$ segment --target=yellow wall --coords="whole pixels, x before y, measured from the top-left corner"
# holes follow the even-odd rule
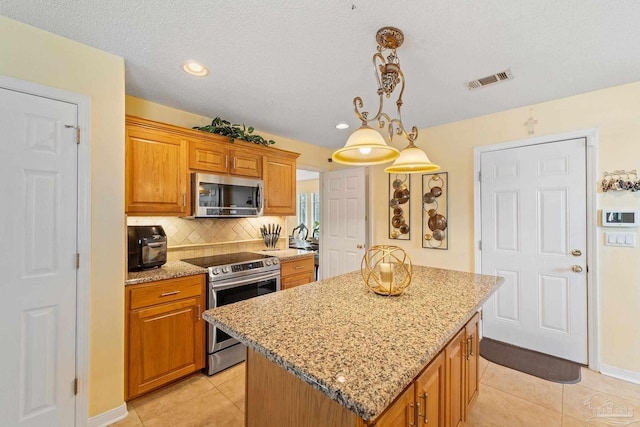
[[[131,96],[126,96],[126,114],[145,118],[188,128],[210,124],[212,119],[204,116],[197,115]],[[273,147],[284,150],[300,153],[300,157],[297,160],[298,167],[314,170],[329,170],[333,164],[328,163],[326,159],[330,158],[333,150],[322,147],[272,134],[256,129],[255,134],[259,134],[265,138],[274,140],[276,143]]]
[[[123,346],[124,222],[124,59],[0,16],[0,74],[91,96],[91,191],[92,195],[91,204],[91,295],[90,320],[89,415],[93,416],[123,404]]]
[[[530,115],[529,106],[521,108],[421,130],[417,145],[424,149],[432,160],[449,173],[449,226],[450,232],[449,251],[421,249],[421,214],[420,209],[421,175],[416,175],[412,182],[412,239],[409,243],[387,239],[388,195],[386,191],[374,192],[375,220],[374,243],[398,244],[408,251],[414,263],[470,271],[474,270],[473,259],[473,147],[525,139],[529,137],[524,123]],[[630,84],[531,106],[536,120],[535,137],[596,128],[598,132],[598,178],[604,171],[640,169],[640,82]],[[603,229],[599,229],[598,237],[599,265],[601,360],[604,364],[640,373],[640,328],[636,327],[640,322],[640,247],[628,248],[603,246]],[[614,207],[640,209],[640,193],[608,193],[597,194],[598,209]],[[374,188],[387,189],[387,176],[381,166],[374,169]]]

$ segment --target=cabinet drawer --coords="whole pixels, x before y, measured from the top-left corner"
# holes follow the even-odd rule
[[[283,290],[292,288],[298,286],[313,282],[314,280],[314,276],[313,272],[304,272],[304,273],[282,277],[281,284],[281,289]]]
[[[281,276],[284,277],[290,275],[312,272],[314,272],[314,258],[313,253],[307,257],[301,258],[297,258],[293,260],[287,261],[282,262],[281,267]]]
[[[180,278],[160,281],[147,285],[140,285],[131,289],[130,298],[130,309],[132,310],[157,304],[169,302],[185,298],[199,296],[203,293],[204,275],[196,275]]]

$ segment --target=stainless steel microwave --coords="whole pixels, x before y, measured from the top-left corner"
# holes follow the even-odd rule
[[[195,217],[214,217],[218,218],[229,217],[255,217],[263,215],[264,185],[262,180],[200,173],[192,173],[191,180],[193,194],[192,201],[192,212]]]

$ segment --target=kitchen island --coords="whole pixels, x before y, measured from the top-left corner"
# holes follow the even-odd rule
[[[236,338],[248,347],[247,369],[246,426],[320,425],[345,425],[362,426],[375,424],[397,398],[405,395],[408,388],[429,363],[440,355],[450,341],[461,333],[480,307],[502,282],[503,278],[418,266],[414,266],[412,284],[402,295],[395,297],[378,296],[367,289],[359,271],[207,311],[203,315],[205,319]],[[470,347],[463,354],[469,358]],[[477,349],[477,339],[472,347]]]

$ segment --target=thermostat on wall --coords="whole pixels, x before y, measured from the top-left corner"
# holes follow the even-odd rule
[[[602,226],[617,227],[639,227],[640,214],[639,216],[640,211],[636,210],[606,210],[602,209]]]

